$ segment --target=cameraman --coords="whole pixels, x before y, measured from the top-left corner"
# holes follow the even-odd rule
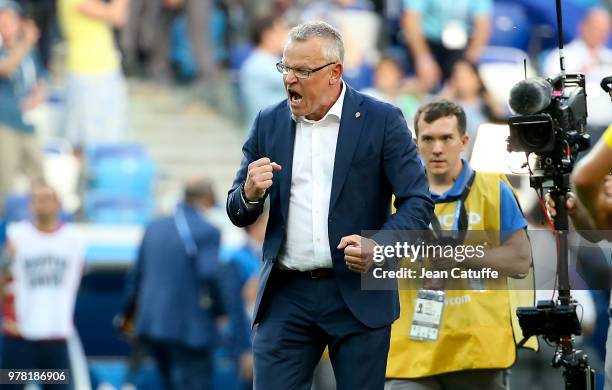
[[[503,390],[508,388],[506,368],[514,363],[516,355],[515,343],[522,338],[521,329],[512,325],[515,303],[530,305],[533,301],[532,285],[523,290],[512,289],[508,278],[519,278],[529,272],[531,263],[531,249],[525,230],[527,225],[511,187],[503,174],[475,172],[461,156],[468,143],[465,111],[458,105],[445,99],[424,105],[415,115],[415,129],[418,147],[425,164],[432,199],[435,203],[435,217],[432,223],[439,222],[439,234],[443,230],[477,233],[492,233],[489,242],[493,247],[485,249],[483,259],[467,259],[461,264],[455,260],[434,260],[450,262],[463,268],[477,269],[490,267],[504,276],[498,280],[476,279],[458,280],[421,278],[413,280],[419,285],[409,284],[400,290],[400,318],[392,325],[391,342],[387,366],[385,390],[422,390],[448,388]],[[435,337],[419,337],[412,332],[418,321],[414,308],[419,307],[422,295],[430,290],[444,291],[445,307],[440,313]],[[457,210],[463,209],[467,217],[464,223]],[[537,347],[532,338],[526,345],[531,348]],[[445,286],[427,287],[439,281]],[[471,239],[466,242],[483,242]]]

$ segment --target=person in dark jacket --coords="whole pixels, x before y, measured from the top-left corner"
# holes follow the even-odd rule
[[[155,220],[147,227],[140,247],[136,265],[129,274],[127,290],[128,301],[134,307],[136,336],[146,344],[157,363],[166,389],[212,389],[213,351],[218,335],[218,325],[223,317],[228,317],[233,330],[232,351],[247,361],[249,345],[248,327],[239,289],[239,277],[219,262],[220,231],[207,220],[207,211],[214,206],[214,196],[211,183],[204,179],[193,179],[186,184],[184,201],[177,206],[174,215]]]

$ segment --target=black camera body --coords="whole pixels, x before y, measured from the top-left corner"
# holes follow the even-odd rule
[[[508,151],[536,154],[535,164],[530,170],[530,184],[542,198],[545,189],[549,189],[551,197],[559,206],[554,222],[558,248],[558,258],[559,296],[557,301],[539,301],[536,307],[521,307],[516,311],[524,338],[518,346],[523,346],[530,336],[541,336],[557,346],[552,363],[553,367],[564,367],[565,390],[593,390],[595,382],[595,371],[588,365],[587,354],[573,348],[573,335],[581,335],[581,328],[576,311],[577,304],[571,300],[568,272],[568,252],[567,233],[569,228],[567,210],[565,206],[565,195],[570,189],[570,174],[579,152],[588,149],[590,142],[589,136],[586,132],[587,114],[585,79],[583,74],[564,75],[562,70],[562,75],[552,79],[535,78],[521,81],[512,88],[510,96],[510,106],[517,115],[509,119],[510,133],[508,140]]]
[[[553,301],[538,301],[537,307],[518,307],[516,313],[525,338],[537,335],[542,335],[552,342],[558,342],[560,338],[566,335],[581,335],[581,329],[576,312],[576,305],[572,304],[568,305],[558,305]]]
[[[518,152],[535,153],[539,158],[535,170],[544,173],[570,173],[578,153],[588,148],[590,143],[588,134],[586,134],[587,114],[585,83],[585,78],[583,74],[568,74],[564,80],[560,75],[553,79],[534,78],[521,81],[512,88],[510,100],[510,106],[518,115],[509,118],[510,134],[508,141],[508,152]]]

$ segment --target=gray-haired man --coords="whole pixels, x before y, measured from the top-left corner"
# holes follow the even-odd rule
[[[254,317],[256,328],[253,344],[256,389],[310,389],[313,370],[326,345],[329,349],[338,389],[383,389],[391,323],[398,317],[397,291],[367,291],[361,289],[361,275],[372,267],[373,241],[360,236],[362,230],[388,229],[425,230],[429,224],[433,209],[425,176],[405,121],[399,109],[360,94],[342,81],[343,42],[339,33],[324,22],[313,22],[298,26],[292,30],[277,69],[282,75],[288,99],[261,111],[257,117],[243,149],[244,158],[228,196],[227,211],[234,224],[244,226],[253,223],[261,212],[266,198],[270,200],[270,213],[263,250],[263,264]],[[392,192],[395,196],[396,215],[389,215]]]

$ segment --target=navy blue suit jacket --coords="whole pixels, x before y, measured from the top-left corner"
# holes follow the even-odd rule
[[[391,324],[399,315],[398,291],[362,291],[360,274],[348,270],[345,264],[343,251],[336,249],[342,237],[354,234],[361,234],[361,230],[427,230],[435,206],[429,196],[428,183],[405,120],[399,109],[355,91],[345,83],[346,89],[335,156],[329,212],[327,220],[330,248],[337,283],[345,302],[355,317],[365,325],[373,328]],[[266,283],[285,241],[290,193],[295,127],[287,100],[260,112],[243,147],[243,159],[227,198],[227,213],[237,227],[252,224],[262,211],[262,204],[249,212],[241,199],[240,186],[245,181],[249,163],[265,156],[282,166],[282,170],[274,174],[273,184],[266,194],[270,201],[270,211],[263,251],[263,264],[255,310],[254,323],[258,322],[260,314],[259,306],[266,294],[275,292],[266,290]],[[396,214],[390,215],[392,193],[395,197]]]
[[[240,296],[239,277],[235,272],[223,272],[227,270],[219,260],[220,232],[201,215],[199,211],[191,207],[183,205],[184,215],[198,250],[197,257],[189,256],[179,233],[173,216],[161,218],[152,222],[146,229],[140,248],[136,265],[129,274],[127,290],[128,300],[136,298],[136,329],[139,336],[150,339],[178,344],[193,348],[211,348],[217,340],[217,329],[216,320],[218,315],[211,305],[202,305],[200,300],[204,296],[211,297],[222,311],[229,315],[231,322],[236,330],[234,334],[237,354],[247,349],[250,345],[246,317]]]

